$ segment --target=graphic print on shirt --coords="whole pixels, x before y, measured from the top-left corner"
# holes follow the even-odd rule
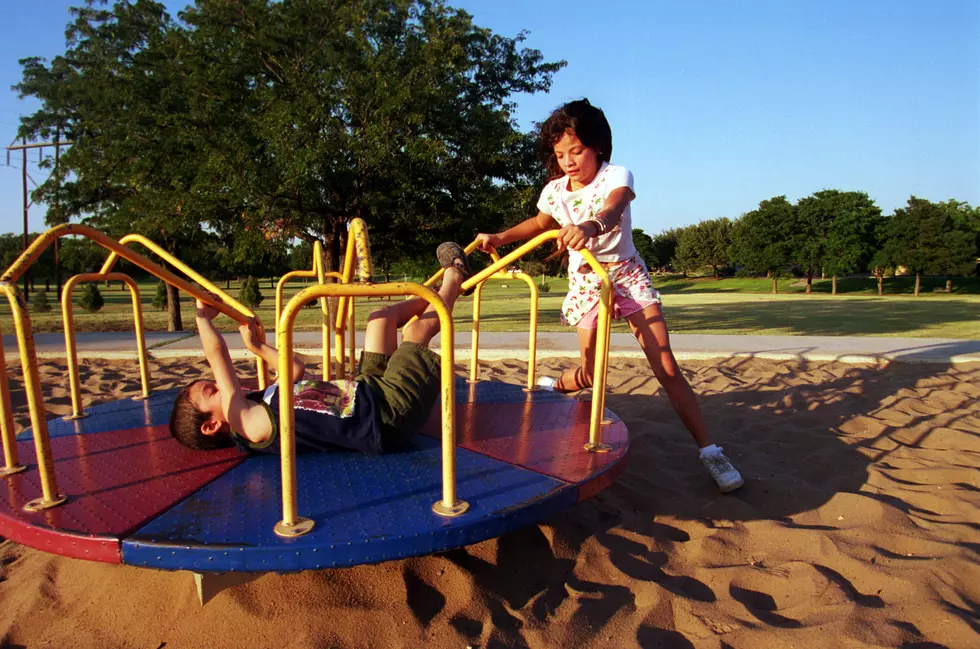
[[[345,380],[341,382],[328,382],[304,380],[294,384],[294,408],[344,418],[350,418],[354,412],[357,381]]]

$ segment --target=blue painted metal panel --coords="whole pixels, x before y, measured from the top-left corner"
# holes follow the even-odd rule
[[[122,549],[123,563],[170,570],[221,571],[294,571],[371,563],[435,552],[484,540],[533,523],[577,503],[577,488],[558,480],[457,448],[458,495],[470,503],[470,511],[457,518],[441,518],[431,511],[432,504],[441,498],[441,453],[438,441],[419,436],[408,451],[375,457],[353,453],[324,453],[301,455],[298,459],[299,513],[317,522],[313,532],[293,540],[276,537],[272,526],[281,519],[280,464],[277,456],[254,456],[124,540]]]
[[[80,420],[66,421],[61,418],[48,421],[49,437],[56,437],[69,435],[99,433],[126,429],[160,425],[168,423],[173,404],[180,389],[172,389],[152,393],[149,399],[140,401],[125,399],[89,406],[85,411],[88,416]],[[23,440],[31,439],[31,432],[29,428],[18,435],[18,439]]]

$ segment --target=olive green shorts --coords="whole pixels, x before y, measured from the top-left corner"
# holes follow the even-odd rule
[[[439,397],[441,385],[441,357],[434,352],[414,342],[403,342],[391,356],[372,352],[362,352],[356,380],[363,383],[381,397],[378,404],[382,428],[382,452],[394,450],[403,445],[424,425]]]

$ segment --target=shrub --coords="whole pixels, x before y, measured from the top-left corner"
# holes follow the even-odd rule
[[[264,298],[259,289],[259,282],[255,277],[248,276],[243,284],[239,296],[239,301],[250,309],[254,310],[259,307]]]
[[[36,313],[45,313],[51,311],[51,306],[45,292],[39,292],[30,298],[30,306],[32,311]]]
[[[104,300],[99,290],[96,285],[90,283],[83,287],[79,303],[82,308],[89,312],[95,312],[101,310],[104,305]]]
[[[163,281],[159,281],[156,288],[156,291],[151,303],[157,309],[162,311],[167,309],[167,304],[168,300],[166,283]]]

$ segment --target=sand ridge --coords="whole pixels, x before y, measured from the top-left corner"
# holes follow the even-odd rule
[[[201,610],[188,573],[169,573],[65,559],[6,542],[0,543],[0,647],[431,647],[641,647],[735,649],[766,647],[891,647],[911,649],[980,647],[980,484],[980,364],[867,366],[797,361],[732,360],[683,362],[682,368],[699,395],[710,429],[748,480],[736,494],[721,496],[698,465],[695,448],[645,362],[613,361],[607,404],[630,428],[632,452],[627,472],[606,492],[540,524],[490,541],[440,554],[347,569],[265,577],[223,593]],[[81,378],[87,404],[138,393],[140,376],[134,361],[84,361]],[[51,416],[71,412],[63,359],[41,362],[44,395]],[[203,361],[153,361],[151,373],[154,389],[174,387],[207,374]],[[482,377],[521,383],[527,367],[520,361],[500,361],[485,365]],[[17,429],[29,425],[18,366],[8,365]],[[576,362],[570,358],[541,361],[538,373],[553,373]],[[250,372],[253,365],[242,360],[239,371]]]

